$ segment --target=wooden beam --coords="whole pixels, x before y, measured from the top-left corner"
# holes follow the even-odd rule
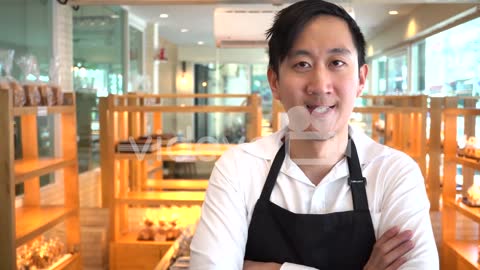
[[[0,142],[2,142],[2,153],[0,157],[0,213],[2,213],[2,218],[0,218],[0,228],[2,228],[0,232],[0,254],[2,269],[16,269],[16,257],[15,234],[16,225],[15,214],[15,191],[12,179],[14,178],[14,170],[13,166],[14,154],[13,129],[13,116],[12,97],[9,91],[1,89],[0,92],[0,127]]]

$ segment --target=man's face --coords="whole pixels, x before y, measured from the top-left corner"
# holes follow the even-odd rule
[[[298,121],[305,123],[305,116],[311,119],[310,124],[301,128],[306,130],[338,133],[347,132],[349,119],[353,109],[355,98],[360,95],[363,89],[368,70],[366,65],[362,66],[359,71],[357,53],[348,26],[342,19],[332,16],[318,16],[310,21],[294,42],[293,46],[286,57],[279,65],[279,75],[269,69],[268,76],[273,96],[281,101],[286,111],[290,110],[289,114],[290,122],[295,121],[298,127]]]

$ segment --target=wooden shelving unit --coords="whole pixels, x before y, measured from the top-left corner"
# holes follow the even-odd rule
[[[478,262],[479,254],[479,247],[480,242],[475,240],[458,240],[456,236],[456,215],[461,214],[476,222],[480,223],[480,208],[470,207],[462,203],[459,198],[464,195],[471,184],[470,181],[464,181],[462,195],[457,193],[457,185],[456,181],[457,169],[457,165],[463,165],[463,174],[469,174],[473,175],[475,170],[480,170],[480,163],[476,160],[457,156],[457,117],[462,116],[466,122],[470,121],[469,130],[475,130],[475,117],[480,116],[480,109],[466,109],[448,108],[444,110],[444,148],[443,199],[444,202],[442,212],[442,240],[443,238],[441,262],[443,269],[460,269],[464,270],[473,269],[479,269],[480,265]],[[470,133],[465,126],[465,132]]]
[[[65,226],[66,244],[67,251],[76,251],[73,255],[58,265],[55,269],[81,269],[79,209],[78,176],[76,137],[76,124],[75,105],[47,107],[13,107],[11,92],[6,90],[0,90],[0,149],[1,153],[0,158],[0,208],[2,215],[0,222],[0,255],[2,269],[16,269],[16,250],[19,246],[30,243],[55,226],[63,222]],[[61,123],[61,136],[62,152],[60,157],[39,158],[38,152],[37,129],[37,116],[59,115]],[[40,203],[40,189],[39,176],[51,173],[63,170],[64,192],[64,205],[45,205]],[[23,160],[14,160],[14,117],[20,117],[21,129],[22,152]],[[24,183],[24,192],[22,206],[16,208],[15,184]],[[74,100],[73,95],[65,92],[66,100]]]
[[[203,202],[208,181],[203,179],[164,179],[162,169],[164,161],[194,163],[198,161],[215,161],[232,145],[224,144],[202,143],[178,143],[172,146],[165,146],[151,153],[118,153],[114,150],[118,142],[126,140],[131,137],[136,138],[147,134],[147,130],[157,131],[162,129],[162,113],[247,113],[247,123],[246,136],[248,141],[260,136],[262,115],[261,110],[260,97],[255,95],[202,94],[182,95],[149,95],[129,94],[124,96],[112,95],[100,99],[99,107],[100,115],[100,138],[102,181],[102,205],[111,209],[111,217],[110,269],[153,269],[174,242],[136,241],[137,232],[131,232],[128,225],[128,209],[176,205],[199,205]],[[179,103],[196,98],[214,98],[218,99],[233,98],[241,99],[241,106],[228,106],[218,105],[209,106],[171,105],[172,102],[162,102],[173,99]],[[150,128],[146,126],[149,120],[153,120]],[[124,259],[134,257],[135,261]]]

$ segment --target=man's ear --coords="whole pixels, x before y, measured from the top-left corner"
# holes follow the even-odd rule
[[[366,80],[368,73],[368,66],[369,65],[365,64],[361,66],[359,70],[359,84],[356,95],[358,97],[361,95],[365,87]]]
[[[278,88],[278,76],[274,70],[270,67],[269,66],[267,73],[268,81],[272,92],[272,96],[276,99],[279,100],[280,98]]]

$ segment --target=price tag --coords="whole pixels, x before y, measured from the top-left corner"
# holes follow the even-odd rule
[[[37,108],[37,116],[47,116],[47,113],[48,111],[46,106],[40,106],[38,107]]]

